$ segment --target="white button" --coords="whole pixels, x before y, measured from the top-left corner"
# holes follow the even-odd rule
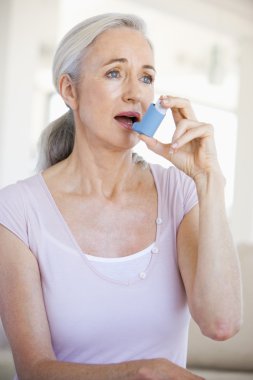
[[[140,271],[139,276],[141,279],[145,279],[146,277],[146,273],[145,272],[141,272]]]
[[[156,219],[156,223],[159,225],[163,223],[163,222],[162,218],[157,217],[159,218]]]
[[[159,253],[159,250],[157,246],[155,246],[151,249],[152,253],[156,253],[154,254]]]

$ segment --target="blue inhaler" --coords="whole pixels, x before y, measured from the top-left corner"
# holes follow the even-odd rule
[[[159,99],[156,104],[151,103],[145,114],[140,122],[135,122],[133,125],[132,129],[137,132],[141,134],[144,134],[150,137],[152,137],[155,133],[164,118],[166,114],[167,109],[161,106],[160,101]]]

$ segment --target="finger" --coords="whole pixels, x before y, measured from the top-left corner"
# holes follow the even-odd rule
[[[168,96],[160,96],[161,104],[164,108],[171,108],[171,109],[176,125],[180,120],[185,119],[189,119],[197,121],[197,119],[190,102],[188,99],[178,97]]]
[[[203,124],[199,122],[186,119],[182,119],[177,126],[177,128],[176,128],[172,138],[172,143],[173,143],[179,138],[188,130],[192,128],[195,128]]]
[[[213,128],[211,125],[205,124],[201,124],[200,126],[193,128],[188,129],[185,133],[176,140],[173,142],[172,147],[174,149],[178,149],[185,145],[186,144],[196,139],[201,138],[212,137],[213,135]]]
[[[138,136],[140,140],[144,142],[147,145],[148,149],[152,150],[153,152],[165,157],[169,156],[168,155],[168,150],[172,154],[175,152],[169,149],[169,148],[171,144],[165,144],[160,142],[154,138],[147,136],[143,134],[139,134]]]

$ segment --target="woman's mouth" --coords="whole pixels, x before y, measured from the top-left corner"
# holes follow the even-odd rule
[[[116,121],[124,128],[130,130],[132,130],[133,123],[140,121],[140,113],[130,111],[128,112],[123,112],[115,116]]]

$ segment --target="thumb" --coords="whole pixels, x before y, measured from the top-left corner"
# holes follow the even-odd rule
[[[160,142],[156,139],[152,137],[147,136],[143,134],[137,134],[139,139],[145,143],[149,149],[155,153],[160,155],[166,158],[167,159],[171,158],[170,157],[171,144],[165,144]]]

